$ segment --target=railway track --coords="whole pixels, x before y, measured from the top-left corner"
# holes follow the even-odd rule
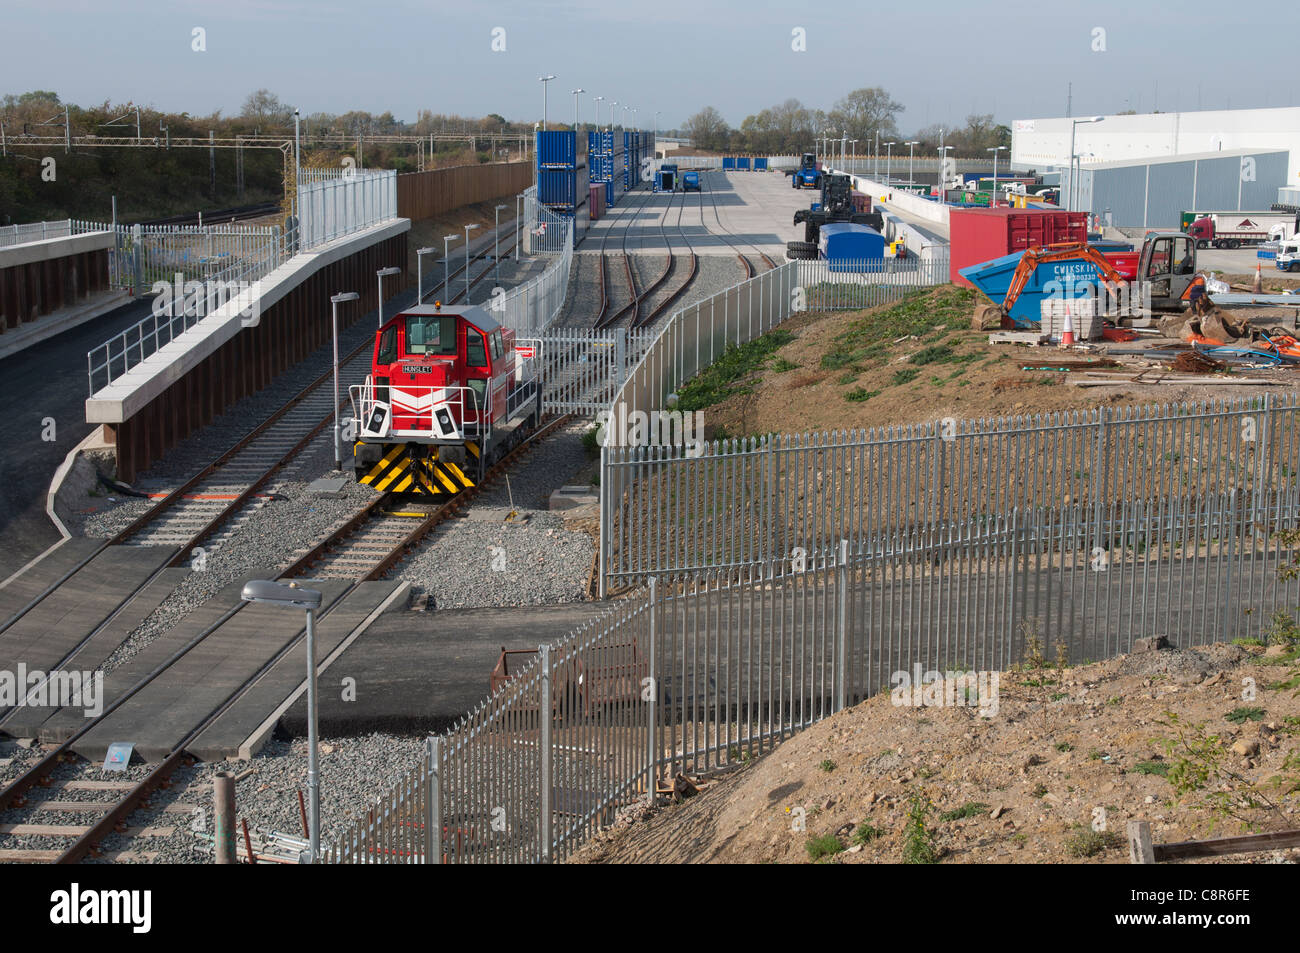
[[[712,188],[706,187],[710,174],[706,171],[701,173],[701,179],[702,191],[707,191],[710,198],[714,217],[718,227],[718,235],[736,251],[737,257],[747,279],[754,277],[756,270],[746,254],[741,251],[741,245],[735,240],[735,236],[721,221],[716,196]],[[776,264],[771,258],[751,244],[749,246],[770,270],[775,268]]]
[[[672,209],[672,202],[678,193],[673,193],[668,208],[660,222],[660,230],[668,252],[667,261],[663,272],[657,281],[644,292],[642,302],[646,301],[668,278],[682,262],[688,263],[687,273],[681,282],[653,308],[635,317],[632,326],[638,328],[650,326],[676,302],[695,279],[699,270],[698,257],[681,225],[687,202],[687,193],[683,190],[675,227],[687,252],[684,257],[673,252],[673,242],[670,238],[667,221]]]
[[[61,782],[52,778],[60,766],[76,758],[72,745],[91,731],[100,727],[143,689],[162,676],[249,604],[240,602],[144,676],[67,739],[0,791],[0,811],[28,808],[31,815],[25,822],[0,826],[0,832],[61,838],[67,844],[55,850],[0,850],[0,862],[51,860],[58,863],[75,863],[100,852],[101,843],[112,834],[145,840],[165,829],[156,825],[127,828],[127,820],[138,810],[150,808],[149,798],[167,787],[177,768],[188,762],[187,747],[218,720],[266,673],[302,642],[306,631],[301,631],[224,698],[140,782],[111,782],[94,788],[116,795],[112,800],[43,799],[29,803],[28,794],[38,787],[71,794],[88,783],[74,779]],[[441,504],[412,508],[390,493],[379,497],[282,572],[279,578],[346,579],[346,587],[317,616],[325,620],[362,582],[380,579],[398,565],[436,526],[460,510],[530,450],[564,426],[569,417],[554,418],[496,462],[477,486]],[[38,816],[57,810],[93,815],[98,819],[59,825],[38,823]],[[114,852],[116,859],[148,859],[148,852],[134,849]],[[164,811],[189,814],[192,805],[172,806]]]
[[[280,205],[276,201],[256,205],[244,206],[206,212],[198,212],[148,220],[138,223],[145,226],[181,226],[198,225],[202,222],[208,224],[223,224],[276,214],[280,212]]]
[[[621,217],[624,222],[621,232],[621,241],[623,274],[629,293],[628,303],[616,310],[612,310],[610,289],[611,285],[607,277],[608,257],[606,250],[612,227],[603,231],[598,257],[600,266],[599,271],[601,307],[595,323],[597,329],[608,327],[630,312],[635,320],[640,298],[633,269],[631,265],[627,243],[631,228],[638,214],[647,207],[654,192],[643,188],[643,198],[636,208],[625,212]]]

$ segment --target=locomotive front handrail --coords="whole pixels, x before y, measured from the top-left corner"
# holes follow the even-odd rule
[[[470,386],[392,385],[376,385],[369,375],[366,383],[349,387],[349,395],[353,410],[353,431],[357,438],[424,440],[435,442],[459,443],[468,437],[489,437],[491,430],[491,393],[484,395],[480,407],[480,394]]]

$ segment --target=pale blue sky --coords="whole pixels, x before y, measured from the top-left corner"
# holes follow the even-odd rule
[[[1233,6],[1198,0],[1175,4],[1112,0],[892,3],[834,0],[759,2],[712,0],[492,0],[454,3],[425,0],[109,0],[4,0],[0,21],[0,93],[49,88],[78,104],[132,101],[170,111],[237,113],[246,94],[263,85],[305,112],[364,109],[414,121],[418,109],[475,116],[495,111],[513,120],[541,118],[540,74],[551,73],[550,116],[567,121],[573,117],[573,88],[583,86],[582,118],[593,119],[593,94],[637,106],[639,125],[649,128],[654,111],[662,111],[661,127],[676,126],[704,105],[715,105],[731,123],[791,95],[822,109],[853,87],[882,85],[907,107],[899,123],[905,132],[936,122],[961,124],[969,112],[993,112],[998,121],[1065,114],[1068,81],[1074,81],[1074,115],[1125,110],[1217,108],[1295,105],[1298,99],[1294,53],[1296,13],[1285,29],[1270,6]],[[193,27],[206,29],[207,52],[191,51]],[[795,27],[807,30],[807,52],[790,49]],[[506,52],[492,52],[492,30],[505,28]],[[1106,52],[1092,51],[1094,28],[1104,28]]]

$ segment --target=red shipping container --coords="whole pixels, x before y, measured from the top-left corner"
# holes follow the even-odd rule
[[[1024,250],[1032,246],[1044,247],[1055,243],[1087,241],[1086,213],[1051,209],[1020,209],[999,207],[994,209],[982,208],[954,208],[950,210],[949,228],[950,242],[950,280],[961,286],[974,287],[959,274],[960,269]]]
[[[596,221],[601,218],[604,210],[606,188],[604,183],[590,185],[589,190],[588,204],[590,221]]]

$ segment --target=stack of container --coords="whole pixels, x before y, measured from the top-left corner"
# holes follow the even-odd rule
[[[588,132],[588,161],[590,181],[593,185],[599,185],[606,209],[614,204],[614,192],[613,187],[615,158],[614,149],[614,135],[612,131]],[[593,218],[600,213],[593,211]]]
[[[576,161],[576,134],[570,130],[538,130],[536,137],[538,200],[552,210],[560,214],[573,215],[577,204],[578,196],[578,179]]]

